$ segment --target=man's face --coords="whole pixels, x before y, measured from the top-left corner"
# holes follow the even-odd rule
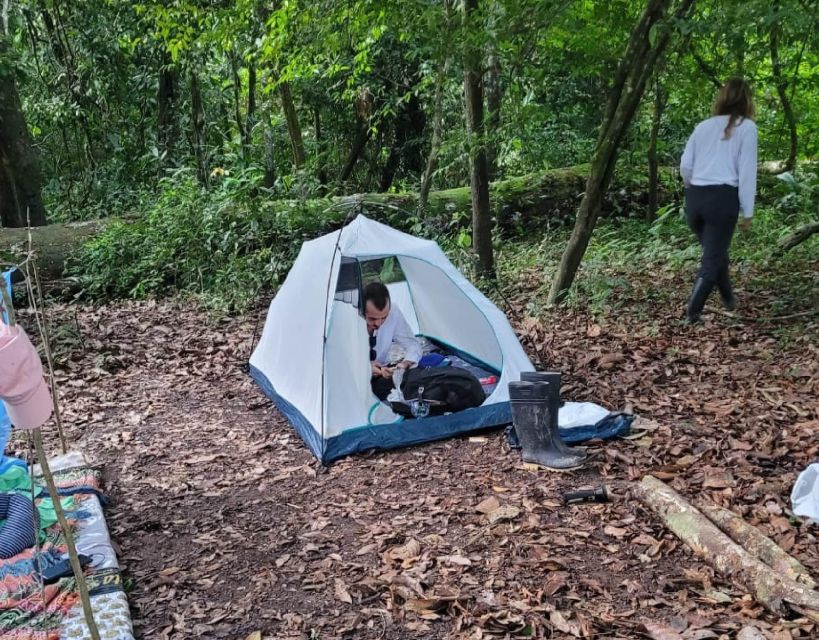
[[[384,309],[380,310],[376,307],[372,301],[368,300],[365,307],[365,318],[367,325],[368,332],[372,334],[383,325],[389,314],[390,308],[390,303],[388,300]]]

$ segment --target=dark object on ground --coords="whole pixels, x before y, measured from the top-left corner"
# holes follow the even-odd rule
[[[580,490],[568,491],[563,493],[563,499],[566,504],[591,503],[605,503],[609,501],[609,495],[605,485],[595,489],[587,490]]]
[[[45,568],[42,572],[42,576],[44,584],[49,584],[55,582],[60,578],[73,575],[69,559],[67,557],[62,560]],[[78,557],[81,567],[84,567],[91,563],[91,557],[79,553]]]

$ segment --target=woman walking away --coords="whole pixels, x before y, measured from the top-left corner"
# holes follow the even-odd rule
[[[754,109],[751,89],[743,78],[731,78],[719,91],[713,110],[714,115],[698,124],[687,143],[681,160],[680,169],[686,188],[685,194],[687,219],[702,248],[701,264],[687,308],[687,318],[690,323],[697,323],[708,296],[716,284],[726,309],[733,310],[736,305],[729,276],[729,249],[740,211],[743,216],[740,226],[744,231],[751,227],[756,189],[757,153],[757,128],[753,121]]]

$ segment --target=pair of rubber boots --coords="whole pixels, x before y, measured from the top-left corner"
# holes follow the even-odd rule
[[[561,374],[556,372],[523,372],[521,376],[521,382],[509,382],[509,392],[514,430],[521,446],[523,461],[548,468],[562,470],[576,468],[586,460],[587,454],[584,449],[567,446],[561,438],[558,427],[558,413],[560,401],[560,390]]]

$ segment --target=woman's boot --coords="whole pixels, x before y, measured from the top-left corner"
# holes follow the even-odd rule
[[[733,292],[728,270],[727,266],[720,274],[717,285],[723,304],[726,310],[733,311],[736,309],[736,299]]]
[[[695,324],[700,322],[700,317],[706,301],[712,290],[714,283],[701,277],[696,280],[687,308],[687,318],[690,324]]]
[[[566,452],[559,447],[560,438],[556,426],[552,427],[548,403],[549,399],[549,384],[541,382],[510,382],[509,393],[514,428],[519,438],[522,449],[523,461],[554,469],[570,469],[579,466],[585,459],[585,454],[580,456]]]

